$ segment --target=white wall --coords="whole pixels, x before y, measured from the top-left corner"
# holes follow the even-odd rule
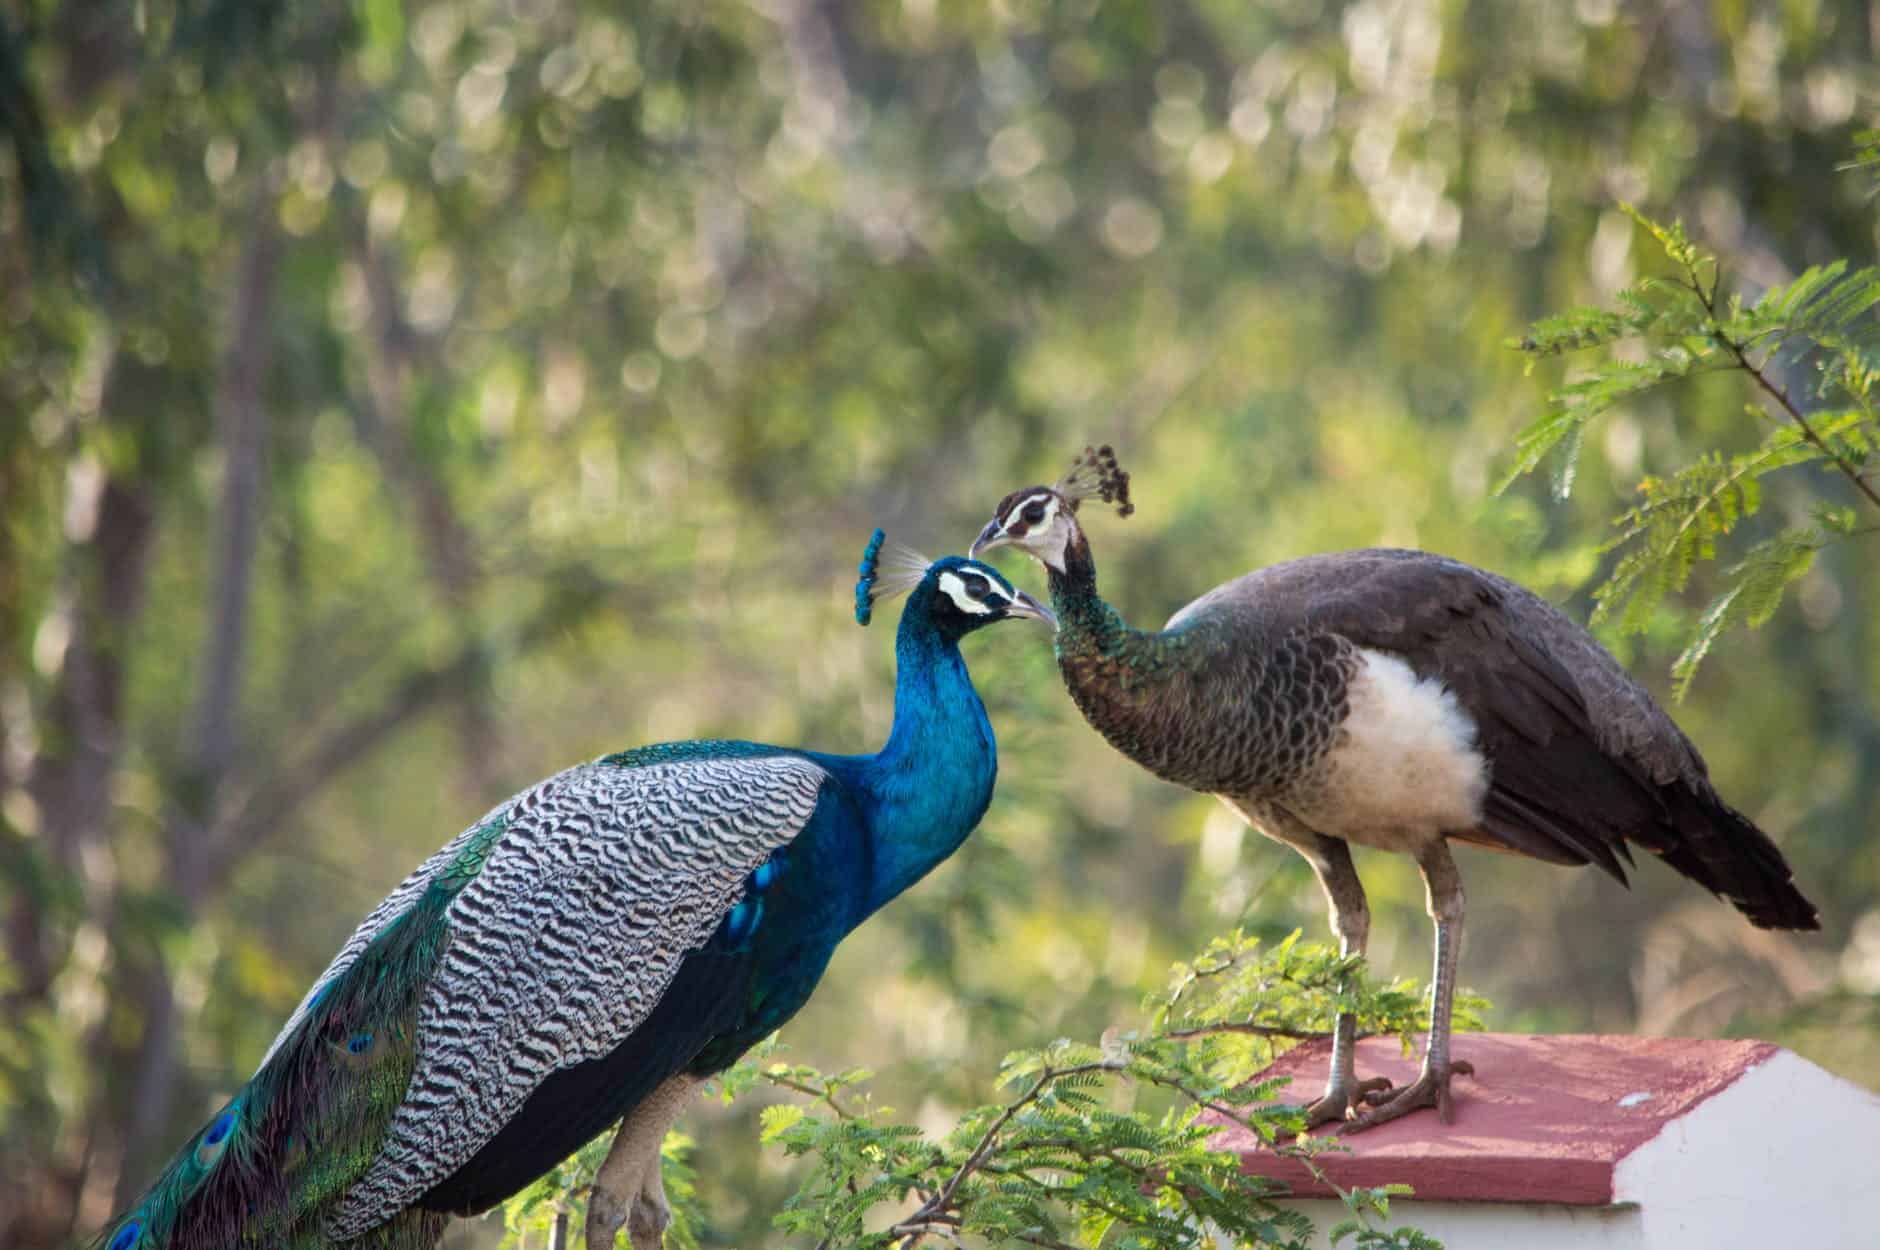
[[[1786,1051],[1779,1051],[1724,1090],[1667,1125],[1660,1134],[1620,1161],[1614,1173],[1614,1197],[1640,1203],[1650,1250],[1763,1250],[1854,1250],[1880,1246],[1880,1210],[1872,1202],[1880,1185],[1880,1098]]]
[[[1639,1209],[1631,1206],[1593,1207],[1447,1202],[1422,1202],[1393,1199],[1389,1227],[1412,1226],[1442,1241],[1447,1250],[1649,1250]],[[1348,1217],[1345,1206],[1334,1200],[1293,1200],[1280,1204],[1304,1212],[1319,1231],[1312,1244],[1315,1250],[1328,1250],[1330,1230]],[[1705,1245],[1703,1250],[1729,1250],[1723,1242]],[[1349,1250],[1353,1242],[1347,1237],[1340,1250]]]

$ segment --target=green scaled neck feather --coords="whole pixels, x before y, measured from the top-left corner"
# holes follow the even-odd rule
[[[1197,701],[1210,681],[1234,678],[1234,670],[1246,667],[1247,657],[1230,654],[1206,620],[1172,630],[1148,631],[1132,627],[1098,594],[1095,564],[1087,542],[1078,531],[1064,550],[1064,569],[1048,568],[1052,605],[1059,619],[1055,653],[1066,686],[1084,716],[1113,746],[1166,780],[1205,790],[1219,789],[1220,780],[1209,754],[1190,751],[1189,736],[1176,731],[1187,708]]]

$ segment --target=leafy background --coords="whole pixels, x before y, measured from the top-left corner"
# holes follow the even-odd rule
[[[846,612],[854,557],[873,524],[931,553],[963,548],[1005,491],[1053,476],[1084,441],[1112,441],[1135,474],[1136,517],[1090,523],[1108,594],[1141,624],[1249,567],[1306,552],[1377,543],[1427,546],[1510,574],[1587,616],[1609,526],[1643,479],[1758,445],[1741,378],[1717,373],[1630,395],[1588,427],[1569,499],[1528,478],[1493,496],[1525,429],[1586,363],[1510,350],[1529,322],[1673,269],[1620,205],[1686,223],[1748,297],[1821,263],[1873,261],[1872,178],[1839,170],[1875,121],[1880,5],[1844,2],[1110,2],[398,0],[148,0],[128,7],[21,0],[0,22],[0,879],[0,1247],[40,1247],[92,1229],[251,1068],[313,973],[390,883],[495,799],[568,762],[644,741],[714,733],[856,750],[885,736],[892,674],[887,629],[856,630]],[[804,1063],[877,1069],[876,1096],[931,1127],[976,1102],[1006,1049],[1126,1022],[1169,962],[1237,923],[1268,937],[1324,925],[1310,872],[1211,803],[1122,766],[1061,696],[1043,637],[1011,626],[968,644],[1003,747],[999,799],[966,850],[852,940],[785,1041]],[[1593,875],[1474,855],[1466,974],[1499,1028],[1765,1035],[1867,1085],[1879,1084],[1880,680],[1871,539],[1827,545],[1762,630],[1723,635],[1678,710],[1728,796],[1778,834],[1827,924],[1819,939],[1766,934],[1649,863],[1629,893]],[[799,1173],[759,1139],[757,1098],[691,1117],[705,1244],[762,1244]],[[1609,641],[1659,688],[1723,581],[1703,566]],[[1370,857],[1376,967],[1420,973],[1429,935],[1412,866]],[[1736,537],[1751,543],[1856,496],[1828,478],[1775,477]],[[451,1245],[493,1245],[498,1227],[461,1223]]]

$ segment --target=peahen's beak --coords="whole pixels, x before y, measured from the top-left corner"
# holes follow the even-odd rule
[[[1010,540],[1006,536],[998,519],[994,518],[982,530],[974,541],[969,552],[969,558],[977,559],[985,552],[1007,544]]]
[[[1028,617],[1038,620],[1055,630],[1058,624],[1056,616],[1050,609],[1028,594],[1022,591],[1015,591],[1014,600],[1009,611],[1010,615]]]

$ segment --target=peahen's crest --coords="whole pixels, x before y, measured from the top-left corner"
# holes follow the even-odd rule
[[[871,536],[858,567],[859,577],[855,589],[855,618],[863,627],[871,623],[874,604],[911,590],[919,584],[932,561],[899,543],[886,548],[885,569],[883,560],[885,531],[877,527]]]
[[[1134,508],[1129,496],[1130,475],[1120,468],[1112,448],[1108,444],[1094,448],[1087,446],[1053,488],[1060,495],[1071,504],[1073,511],[1083,499],[1094,497],[1104,502],[1115,504],[1119,516],[1126,517],[1133,513]]]

